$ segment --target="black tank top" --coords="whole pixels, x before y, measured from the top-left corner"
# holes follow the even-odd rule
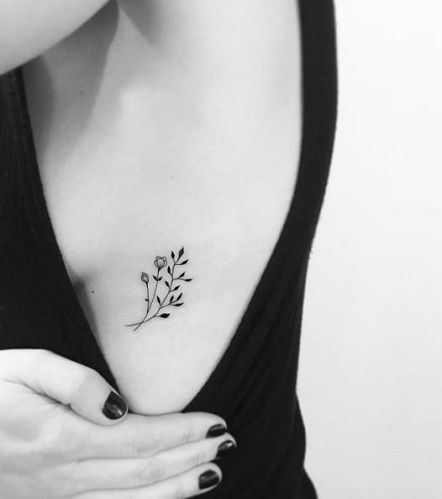
[[[209,411],[220,415],[228,421],[230,430],[238,442],[237,452],[222,464],[224,478],[220,486],[204,497],[223,499],[313,499],[317,497],[312,482],[304,469],[305,433],[296,391],[298,361],[305,283],[308,262],[326,187],[334,141],[337,106],[337,69],[334,8],[333,0],[298,0],[301,24],[302,50],[303,128],[299,171],[289,211],[276,245],[230,344],[210,377],[184,411]],[[0,349],[21,348],[45,348],[95,369],[115,388],[119,388],[97,343],[73,289],[51,225],[40,179],[21,70],[20,67],[0,77]]]

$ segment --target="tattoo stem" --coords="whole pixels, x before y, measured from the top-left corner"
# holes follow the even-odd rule
[[[157,290],[158,282],[159,277],[160,269],[157,269],[157,273],[155,286],[154,291],[151,302],[150,303],[146,316],[143,320],[147,317],[147,313],[148,314],[155,299]]]
[[[148,283],[146,283],[147,291],[147,304],[148,302],[147,310],[144,317],[143,318],[139,323],[136,323],[136,326],[134,330],[135,332],[143,323],[147,322],[146,319],[147,318],[153,302],[155,298],[158,284],[158,281],[160,269],[158,269],[156,278],[157,277],[154,290],[153,296],[151,301],[149,301],[149,288]]]

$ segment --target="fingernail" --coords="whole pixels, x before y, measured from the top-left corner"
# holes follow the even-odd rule
[[[223,424],[219,423],[214,425],[210,427],[206,435],[206,437],[215,437],[220,436],[226,433],[227,429]]]
[[[115,420],[120,418],[124,416],[128,410],[128,407],[125,401],[120,395],[113,391],[111,391],[103,406],[102,411],[105,416],[109,419]]]
[[[218,484],[221,480],[219,474],[212,470],[208,470],[200,475],[199,478],[199,488],[201,489],[205,489],[211,487]]]
[[[216,459],[218,459],[224,457],[228,455],[234,450],[236,449],[236,445],[234,441],[230,440],[227,440],[219,445],[218,450],[216,455]]]

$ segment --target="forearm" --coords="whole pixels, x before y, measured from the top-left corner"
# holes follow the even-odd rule
[[[109,0],[1,0],[0,5],[0,74],[20,65],[35,57],[60,41],[73,32],[98,11]]]

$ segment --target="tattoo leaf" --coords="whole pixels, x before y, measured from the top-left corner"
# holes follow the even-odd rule
[[[164,281],[165,285],[169,288],[170,288],[170,283],[169,285],[168,281]]]
[[[171,275],[172,275],[170,266],[168,266],[167,269],[168,274]]]
[[[173,251],[171,251],[171,256],[173,260],[175,259],[175,255]]]
[[[179,258],[183,255],[184,251],[184,247],[182,247],[179,251],[178,256]]]
[[[159,305],[161,305],[161,301],[159,297],[157,296],[156,298]]]
[[[164,318],[170,317],[168,316],[171,314],[167,313],[162,313],[164,314],[160,314],[159,317]]]
[[[186,278],[188,279],[184,279],[184,281],[189,282],[193,280],[190,278]]]
[[[175,287],[174,288],[172,291],[173,292],[179,289],[180,287],[180,285],[178,285]]]
[[[183,303],[175,303],[173,304],[175,307],[179,307],[183,305]]]
[[[177,301],[179,301],[183,294],[182,291],[178,296],[176,300]]]
[[[180,273],[180,276],[177,278],[179,279],[183,277],[184,277],[185,273],[184,271],[181,275]]]

